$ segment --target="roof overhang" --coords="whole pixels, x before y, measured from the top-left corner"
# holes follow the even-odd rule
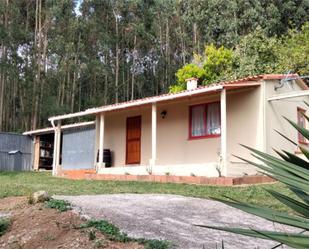
[[[49,121],[53,121],[52,122],[60,120],[74,118],[89,115],[95,115],[99,113],[126,109],[143,106],[155,103],[159,103],[176,100],[188,97],[204,95],[205,94],[210,94],[215,92],[219,92],[223,89],[235,89],[252,87],[259,86],[261,82],[249,82],[247,83],[236,83],[228,85],[219,85],[207,87],[199,88],[193,90],[181,92],[176,94],[168,94],[157,96],[127,102],[110,105],[101,107],[88,109],[84,111],[64,115],[56,116],[49,118]]]
[[[84,111],[63,115],[52,117],[47,120],[52,121],[54,121],[84,116],[88,115],[92,115],[103,112],[109,112],[111,111],[124,109],[133,107],[137,107],[142,105],[146,105],[160,102],[172,100],[187,97],[193,96],[216,91],[220,91],[225,87],[221,85],[218,86],[216,86],[194,89],[195,90],[181,92],[177,94],[168,94],[152,97],[121,103],[95,108],[88,109]]]
[[[248,83],[244,83],[234,84],[226,85],[225,84],[224,89],[230,90],[231,89],[239,89],[250,88],[258,86],[262,85],[261,84],[260,82],[252,82]]]
[[[300,97],[309,96],[309,90],[301,90],[303,91],[298,91],[290,92],[282,94],[279,94],[271,97],[267,99],[268,101],[283,100],[281,99],[295,98]]]
[[[204,94],[221,91],[223,89],[235,89],[253,87],[259,86],[263,80],[278,80],[289,77],[295,77],[297,83],[301,85],[304,90],[309,89],[305,83],[301,80],[297,74],[290,74],[286,75],[282,74],[269,74],[263,75],[252,76],[240,79],[224,82],[217,83],[202,87],[192,90],[187,90],[179,93],[173,94],[166,94],[158,96],[151,97],[120,103],[94,108],[88,109],[84,111],[62,115],[50,117],[48,120],[52,122],[52,124],[56,121],[84,116],[91,115],[95,115],[99,113],[105,112],[109,112],[119,110],[132,108],[161,102],[170,101],[183,98],[202,95]]]
[[[54,132],[54,128],[53,127],[50,127],[46,128],[40,129],[29,131],[24,132],[23,135],[40,135],[49,134]],[[94,125],[95,123],[95,121],[90,121],[88,122],[77,123],[66,125],[64,125],[60,128],[63,130],[69,129],[82,127]]]

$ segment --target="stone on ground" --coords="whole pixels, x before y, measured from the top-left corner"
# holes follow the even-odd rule
[[[34,192],[31,197],[32,202],[34,203],[38,203],[48,201],[50,198],[49,194],[45,191],[36,191],[38,192]]]

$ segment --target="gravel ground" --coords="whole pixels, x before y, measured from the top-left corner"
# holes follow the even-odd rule
[[[194,226],[194,224],[215,225],[231,227],[243,227],[256,228],[268,230],[287,230],[287,227],[258,218],[218,202],[205,199],[186,197],[174,195],[146,194],[115,194],[111,195],[55,196],[55,198],[68,200],[77,209],[83,214],[91,218],[107,220],[116,225],[130,236],[138,238],[159,239],[170,240],[175,246],[175,248],[182,248],[186,249],[190,248],[209,249],[221,248],[221,241],[223,240],[225,249],[270,248],[278,243],[269,241],[247,237]]]
[[[0,212],[0,219],[3,218],[9,218],[10,217],[10,213],[4,212]]]

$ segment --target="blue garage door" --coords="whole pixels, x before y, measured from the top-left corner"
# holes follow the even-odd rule
[[[62,169],[87,169],[94,168],[94,164],[95,134],[95,130],[92,126],[91,128],[76,129],[63,132],[62,155]]]

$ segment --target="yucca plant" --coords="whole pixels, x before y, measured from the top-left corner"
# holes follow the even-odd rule
[[[234,233],[259,238],[273,240],[294,248],[309,249],[309,236],[308,232],[309,228],[309,162],[287,151],[275,151],[282,158],[278,158],[268,154],[246,146],[242,145],[253,153],[251,154],[261,162],[257,163],[238,157],[238,158],[255,166],[262,170],[263,174],[267,175],[277,180],[285,185],[293,192],[295,197],[291,197],[279,192],[265,189],[272,196],[292,210],[292,214],[276,211],[269,208],[259,206],[240,202],[236,200],[232,200],[214,199],[216,200],[246,212],[266,219],[270,221],[287,225],[301,229],[301,232],[288,233],[286,232],[259,230],[236,228],[228,228],[224,227],[197,225],[201,227],[215,229]],[[309,130],[301,127],[293,121],[285,118],[291,125],[307,139],[309,139]],[[278,132],[283,137],[298,147],[305,157],[309,160],[309,151],[302,146],[296,144],[286,136]],[[304,114],[304,116],[309,122],[309,117]]]

